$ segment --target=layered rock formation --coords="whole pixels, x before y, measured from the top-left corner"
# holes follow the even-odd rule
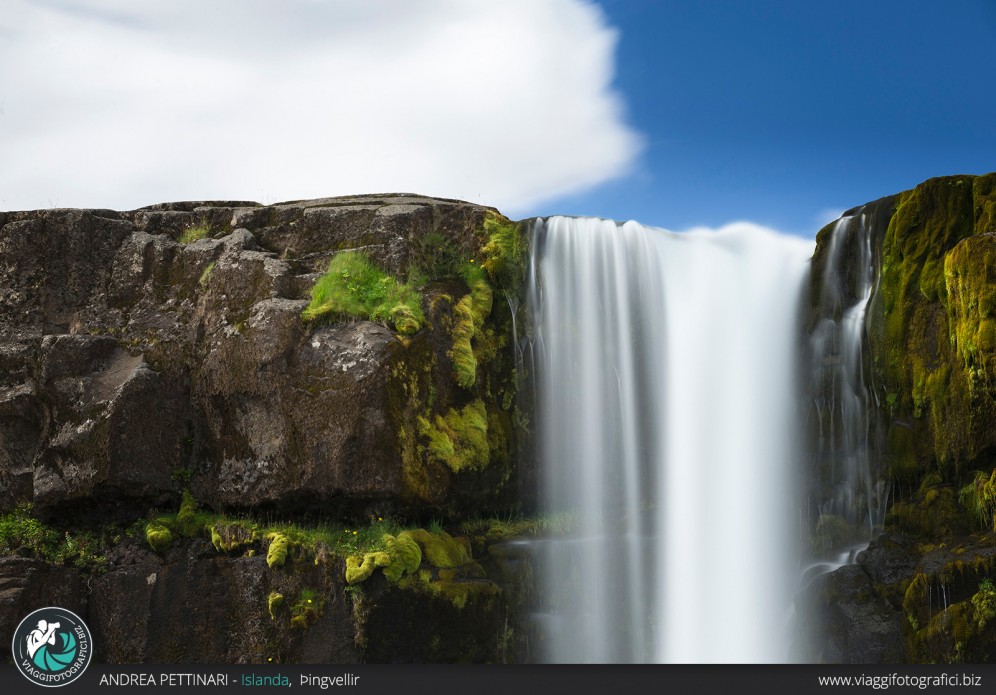
[[[469,291],[450,263],[484,258],[486,208],[450,201],[390,196],[310,201],[263,207],[245,202],[164,205],[129,213],[71,210],[0,214],[0,361],[0,428],[0,505],[7,509],[28,501],[42,514],[56,514],[72,507],[144,509],[174,499],[187,484],[199,501],[217,509],[276,508],[342,514],[417,510],[426,516],[499,506],[511,476],[513,432],[510,402],[515,386],[507,351],[484,345],[487,336],[505,346],[509,306],[499,298],[474,344],[482,354],[475,383],[463,389],[456,382],[451,358],[458,300]],[[301,319],[311,288],[336,251],[359,248],[387,272],[399,277],[418,271],[431,276],[424,289],[429,329],[407,339],[376,323],[342,319],[312,324]],[[481,399],[488,421],[489,465],[457,473],[419,449],[418,418],[430,420]],[[182,243],[188,229],[203,230],[204,238]]]
[[[377,574],[347,591],[344,558],[363,544],[329,541],[328,523],[344,534],[384,517],[412,524],[515,512],[519,504],[514,452],[526,418],[516,410],[512,328],[522,251],[517,227],[488,207],[400,194],[305,201],[266,206],[245,202],[168,203],[134,211],[70,210],[0,213],[0,512],[0,537],[11,555],[0,560],[0,622],[8,633],[21,615],[57,599],[91,622],[101,658],[111,661],[215,661],[496,660],[501,588],[485,575],[457,599],[441,590],[439,570],[427,561],[406,590]],[[424,318],[414,331],[334,310],[312,321],[302,316],[317,281],[343,250],[358,253],[389,282],[416,286]],[[286,561],[267,557],[280,522],[324,529],[320,542],[304,534],[283,541]],[[379,627],[401,616],[431,649],[391,651],[398,634]],[[176,514],[184,494],[200,515],[195,522]],[[371,289],[354,285],[346,273],[343,292],[361,295]]]

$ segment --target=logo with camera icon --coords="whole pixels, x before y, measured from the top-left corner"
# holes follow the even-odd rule
[[[92,640],[90,631],[81,618],[67,609],[56,607],[48,607],[36,610],[23,619],[15,631],[11,648],[15,666],[29,680],[41,686],[52,687],[67,685],[81,676],[89,664],[92,656]]]

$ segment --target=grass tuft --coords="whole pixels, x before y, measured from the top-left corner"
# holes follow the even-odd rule
[[[319,279],[313,289],[311,302],[303,313],[303,319],[311,321],[330,315],[346,315],[384,323],[399,333],[407,335],[417,332],[426,322],[421,306],[422,298],[413,282],[400,283],[395,278],[376,267],[364,253],[355,251],[343,251],[333,257],[326,274]]]
[[[188,228],[182,233],[179,239],[179,243],[184,244],[189,244],[208,237],[211,231],[207,224],[202,223]]]

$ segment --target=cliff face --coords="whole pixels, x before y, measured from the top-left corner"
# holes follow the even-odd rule
[[[0,552],[0,623],[8,635],[20,617],[57,599],[89,620],[108,661],[216,661],[495,660],[500,591],[470,554],[454,566],[439,567],[427,559],[386,581],[381,572],[346,583],[346,556],[386,550],[393,518],[413,523],[512,513],[519,507],[514,450],[527,421],[515,406],[516,376],[510,343],[523,250],[518,228],[491,208],[401,194],[293,202],[266,207],[246,202],[178,203],[132,211],[70,210],[0,213]],[[409,641],[432,646],[391,652],[397,633],[378,629],[386,610],[405,616]],[[312,293],[321,282],[329,289],[323,305]],[[488,557],[486,533],[479,538],[478,559]]]
[[[217,509],[274,508],[342,515],[418,510],[427,515],[500,507],[511,476],[513,378],[506,352],[509,307],[499,295],[481,326],[472,330],[472,382],[458,383],[454,360],[459,300],[470,291],[455,267],[461,262],[487,260],[485,221],[496,212],[464,203],[399,196],[310,201],[263,207],[247,203],[168,204],[133,212],[63,210],[0,214],[0,433],[0,504],[8,509],[27,501],[46,516],[74,510],[143,509],[178,498],[185,485],[201,503]],[[428,329],[408,338],[385,325],[338,315],[325,322],[302,320],[311,289],[336,252],[357,248],[389,276],[430,275],[423,289]],[[471,403],[485,414],[488,463],[455,471],[428,449],[425,424]]]
[[[857,559],[861,572],[841,571],[828,576],[801,597],[803,612],[824,623],[826,639],[817,649],[817,657],[832,661],[896,660],[919,661],[988,661],[996,656],[996,605],[993,516],[996,506],[996,384],[996,173],[983,176],[956,176],[929,180],[912,190],[865,206],[873,225],[871,238],[878,279],[866,316],[868,379],[874,402],[868,432],[879,474],[888,484],[890,501],[883,531]],[[813,272],[814,296],[825,281],[830,227],[819,234]],[[899,652],[866,648],[876,635],[903,647]],[[837,280],[847,285],[856,270],[852,261]],[[847,240],[847,253],[856,256],[857,237]],[[848,597],[831,603],[832,596]]]
[[[520,229],[492,209],[453,201],[390,194],[266,205],[238,202],[169,204],[128,212],[72,209],[0,214],[0,634],[11,634],[21,616],[53,602],[76,611],[90,624],[101,660],[182,662],[525,661],[532,634],[518,607],[530,604],[531,560],[521,545],[501,542],[511,534],[540,529],[541,521],[508,526],[495,520],[528,505],[531,472],[516,469],[529,418],[520,410],[512,345],[525,249]],[[819,637],[805,659],[835,662],[993,660],[996,648],[996,175],[945,177],[861,207],[867,234],[850,227],[832,254],[830,227],[818,235],[806,326],[810,332],[859,296],[867,252],[877,276],[865,319],[864,376],[873,408],[863,425],[873,469],[886,483],[889,513],[856,564],[817,578],[797,599],[798,614]],[[812,398],[823,407],[840,400],[838,364],[832,359],[814,365]],[[832,494],[832,465],[816,454],[809,494],[820,504]],[[822,552],[853,539],[852,529],[812,521]],[[826,303],[828,282],[838,301]]]

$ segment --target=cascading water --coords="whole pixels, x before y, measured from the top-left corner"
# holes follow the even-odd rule
[[[876,263],[872,253],[874,231],[866,215],[860,210],[843,217],[833,225],[820,290],[818,314],[820,318],[811,335],[813,397],[811,419],[815,421],[816,457],[814,497],[817,501],[816,512],[820,520],[836,517],[861,530],[866,539],[883,523],[887,502],[887,487],[875,469],[874,443],[879,439],[873,434],[877,405],[871,377],[874,372],[865,363],[868,307],[877,286]]]
[[[788,659],[786,618],[798,572],[793,515],[798,500],[793,471],[799,468],[794,436],[800,431],[796,369],[798,308],[814,244],[744,225],[719,232],[671,233],[630,223],[557,217],[535,224],[529,299],[533,319],[539,456],[545,471],[545,507],[575,520],[575,534],[547,542],[543,555],[545,659],[556,662],[780,662]]]

